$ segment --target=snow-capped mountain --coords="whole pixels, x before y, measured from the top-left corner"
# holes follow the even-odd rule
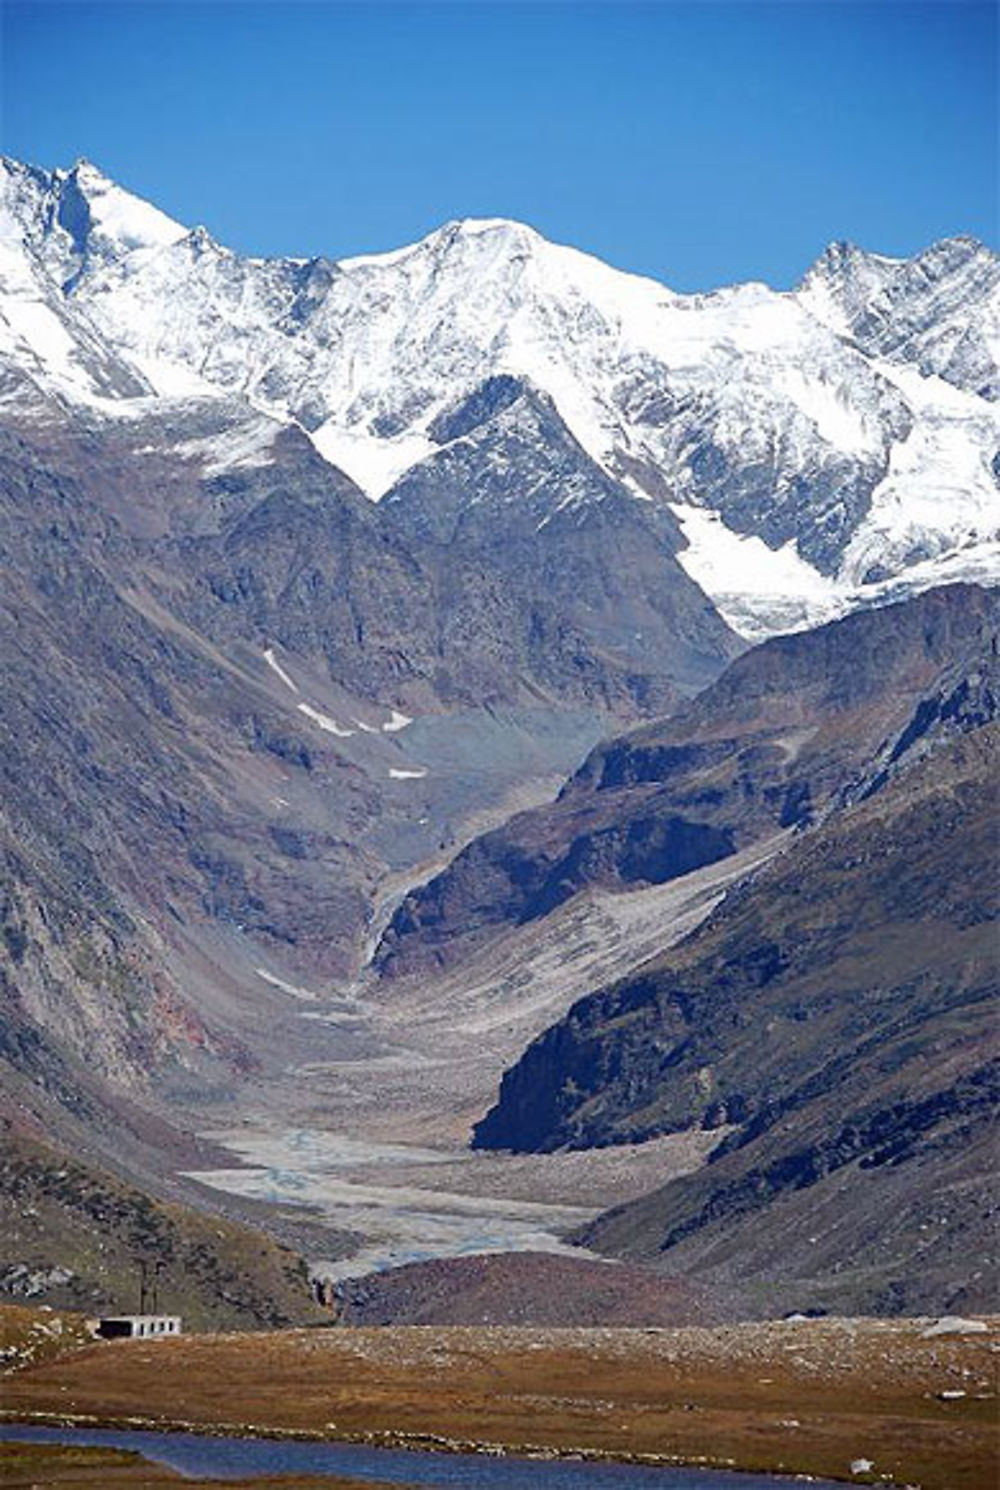
[[[583,449],[638,499],[670,506],[685,535],[681,563],[735,625],[750,637],[806,625],[884,596],[954,578],[1000,574],[998,507],[1000,259],[971,239],[946,240],[908,262],[832,246],[791,293],[752,283],[702,295],[682,295],[544,239],[524,225],[502,220],[455,221],[399,252],[343,260],[251,259],[231,253],[198,227],[190,233],[84,164],[48,174],[7,161],[2,175],[4,340],[0,349],[23,370],[30,360],[67,397],[130,399],[154,389],[160,397],[242,395],[261,411],[306,428],[319,451],[377,500],[454,438],[450,417],[494,379],[513,379],[541,390]],[[95,347],[105,347],[115,375],[104,372]]]
[[[867,253],[851,244],[832,244],[803,280],[796,297],[818,318],[843,335],[852,337],[867,354],[886,356],[895,363],[915,365],[924,376],[938,375],[960,388],[994,400],[1000,397],[997,357],[997,289],[1000,278],[996,255],[975,239],[959,237],[936,244],[909,262]]]
[[[154,390],[129,361],[124,361],[68,291],[83,264],[103,255],[113,257],[140,241],[134,229],[124,228],[133,200],[83,162],[71,172],[46,173],[5,161],[0,168],[0,395],[5,402],[52,396],[74,399],[129,398],[152,394]],[[162,214],[143,203],[135,203],[134,221],[158,224]],[[94,203],[92,211],[84,188],[92,188]]]

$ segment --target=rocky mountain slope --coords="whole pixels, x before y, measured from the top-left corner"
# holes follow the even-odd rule
[[[472,843],[438,876],[406,898],[384,934],[376,960],[385,975],[456,963],[497,926],[540,918],[588,884],[616,887],[664,882],[786,830],[809,826],[838,804],[860,797],[909,755],[927,746],[928,731],[978,722],[996,708],[991,647],[997,626],[995,593],[958,585],[878,610],[860,613],[809,633],[778,638],[738,658],[715,684],[669,717],[598,746],[552,804],[520,816]]]
[[[581,1066],[613,1074],[602,1094],[579,1095],[574,1103],[579,1134],[709,1121],[724,1113],[739,1123],[701,1172],[602,1219],[585,1237],[590,1246],[704,1277],[721,1276],[783,1308],[817,1305],[839,1311],[916,1312],[989,1308],[997,1290],[995,1150],[998,1088],[995,1009],[997,993],[995,727],[945,747],[930,770],[916,768],[791,852],[670,968],[651,968],[647,977],[577,1010],[545,1086],[564,1089]]]
[[[318,1322],[324,1317],[314,1304],[303,1258],[249,1227],[175,1203],[157,1201],[101,1169],[24,1134],[4,1128],[0,1170],[0,1210],[5,1252],[0,1267],[0,1297],[26,1304],[43,1299],[50,1307],[80,1309],[91,1315],[137,1312],[144,1297],[146,1306],[182,1315],[186,1329],[264,1328]]]
[[[70,1146],[84,1134],[121,1183],[158,1179],[190,1158],[177,1126],[308,1071],[335,1085],[340,1066],[371,1056],[351,986],[391,916],[365,992],[391,1000],[391,974],[453,966],[504,924],[538,922],[586,885],[604,891],[660,883],[752,850],[764,857],[795,831],[891,799],[909,766],[984,722],[996,704],[983,646],[995,625],[986,592],[966,586],[887,606],[943,576],[997,575],[998,387],[992,340],[1000,317],[1000,264],[982,244],[951,239],[904,263],[836,246],[786,295],[755,285],[683,297],[502,221],[458,222],[395,254],[343,261],[243,259],[124,191],[87,163],[52,172],[0,162],[0,615],[0,989],[5,1112],[27,1112]],[[603,1095],[534,1111],[516,1142],[608,1141],[706,1118],[652,1106],[640,1117],[598,1059]],[[746,640],[848,610],[842,623],[746,652]],[[711,1120],[750,1120],[756,1096],[720,1095]],[[505,1141],[516,1072],[480,1141]],[[608,734],[551,808],[534,811]]]
[[[317,448],[377,499],[461,434],[453,414],[482,388],[512,378],[537,386],[589,456],[639,498],[670,507],[684,526],[684,567],[751,637],[810,623],[878,598],[897,579],[910,589],[997,572],[997,327],[1000,322],[1000,265],[991,250],[967,238],[947,240],[906,262],[835,244],[790,294],[753,284],[687,297],[545,240],[524,225],[498,220],[452,222],[409,249],[345,261],[245,259],[216,244],[202,227],[188,232],[81,162],[69,171],[42,172],[9,160],[3,167],[3,289],[13,308],[2,345],[65,396],[83,397],[112,417],[140,391],[236,395],[308,431]],[[498,494],[477,492],[501,525],[510,517],[501,479]]]
[[[0,636],[9,680],[0,707],[4,752],[2,917],[9,955],[0,971],[13,1058],[39,1073],[80,1058],[132,1092],[224,1092],[268,1059],[303,991],[348,976],[362,957],[378,888],[391,874],[411,872],[495,814],[548,793],[612,720],[662,709],[716,671],[739,645],[674,559],[676,527],[627,498],[582,452],[540,397],[527,390],[465,437],[469,460],[505,448],[509,489],[530,493],[502,549],[471,532],[403,534],[397,516],[415,492],[376,509],[300,434],[229,400],[141,401],[127,421],[107,421],[78,406],[60,409],[29,386],[25,404],[8,407],[0,435],[1,554],[8,580],[0,603]],[[603,496],[580,520],[555,508],[572,485]],[[445,469],[435,481],[444,510],[463,473]],[[535,449],[528,436],[541,425],[550,443]],[[519,532],[525,560],[507,569]],[[546,511],[552,520],[534,543],[528,538]],[[623,568],[637,579],[624,601]]]
[[[856,956],[860,977],[880,981],[878,953],[865,974],[863,944],[886,938],[885,961],[918,971],[940,923],[955,917],[958,929],[973,927],[969,943],[987,963],[995,906],[989,866],[995,829],[987,762],[995,740],[992,726],[934,754],[933,769],[917,764],[871,798],[832,817],[825,826],[796,840],[743,888],[729,895],[705,927],[667,957],[661,985],[655,957],[634,979],[575,1007],[565,1022],[548,1031],[505,1079],[500,1104],[477,1131],[480,1143],[526,1147],[629,1141],[694,1120],[714,1124],[745,1121],[782,1103],[772,1081],[780,1063],[814,1058],[814,1042],[825,1041],[830,1060],[849,1063],[853,1042],[824,1021],[855,1018],[854,998],[836,1002],[837,962]],[[790,996],[770,1041],[764,1042],[762,1004],[772,997],[785,1000],[789,984],[802,993],[801,1009]],[[922,926],[901,949],[887,907],[895,912],[900,925]],[[875,869],[851,875],[835,866],[863,849],[857,864]],[[599,1047],[605,1022],[613,1026],[614,1057]],[[691,970],[704,948],[718,954],[702,968]],[[759,1062],[760,1074],[751,1096],[752,1071]],[[738,1006],[744,1013],[723,1033]],[[904,874],[904,845],[912,872]],[[803,992],[811,978],[815,1000]],[[719,1015],[708,1017],[715,998]],[[976,816],[964,825],[964,809]],[[839,887],[843,908],[832,896]]]
[[[475,1141],[486,1146],[545,1149],[627,1142],[691,1127],[731,1127],[704,1168],[606,1216],[579,1236],[590,1247],[742,1289],[764,1309],[809,1307],[885,1312],[988,1307],[997,1287],[995,1166],[997,1066],[995,1007],[1000,985],[996,935],[997,712],[996,629],[991,630],[975,666],[968,657],[922,699],[882,756],[815,829],[795,835],[778,856],[727,897],[700,930],[628,979],[587,996],[533,1044],[504,1078],[498,1103],[478,1127]]]

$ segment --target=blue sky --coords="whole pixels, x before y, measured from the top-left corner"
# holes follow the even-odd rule
[[[997,231],[997,16],[992,3],[841,0],[555,3],[524,1],[353,3],[84,3],[2,0],[2,145],[5,152],[50,167],[84,156],[179,219],[244,252],[342,255],[399,247],[455,216],[511,216],[624,267],[690,290],[750,278],[790,285],[831,238],[848,238],[884,253],[911,253],[939,236],[968,231],[995,243]]]

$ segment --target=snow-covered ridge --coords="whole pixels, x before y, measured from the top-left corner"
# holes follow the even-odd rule
[[[65,288],[76,276],[102,264],[115,261],[137,250],[163,248],[185,236],[188,230],[149,203],[118,186],[85,158],[77,161],[71,169],[45,172],[5,157],[0,158],[0,234],[6,238],[16,233],[38,254],[48,272]]]
[[[499,219],[459,220],[398,251],[341,260],[251,259],[231,253],[201,229],[189,231],[109,181],[87,163],[49,174],[6,161],[0,174],[0,355],[76,397],[226,393],[308,430],[318,450],[376,499],[438,449],[442,420],[488,379],[507,374],[543,390],[584,450],[635,493],[687,515],[685,565],[713,597],[741,595],[769,630],[816,619],[830,595],[843,597],[993,542],[999,534],[995,455],[1000,439],[1000,259],[973,239],[950,239],[907,261],[831,244],[794,291],[782,293],[755,283],[687,296],[545,239],[525,225]],[[765,597],[778,560],[788,604],[769,609]],[[98,345],[115,366],[115,375],[95,372]],[[207,466],[233,457],[205,450]],[[737,551],[745,583],[731,573]]]

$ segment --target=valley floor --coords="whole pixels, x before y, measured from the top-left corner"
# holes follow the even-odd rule
[[[349,1258],[313,1258],[316,1272],[338,1278],[415,1260],[500,1250],[568,1252],[559,1237],[608,1207],[623,1203],[698,1167],[723,1133],[688,1133],[612,1149],[544,1155],[475,1152],[467,1148],[471,1127],[495,1099],[501,1075],[530,1041],[584,993],[627,973],[699,924],[731,884],[781,848],[782,836],[670,883],[628,893],[589,892],[541,922],[513,928],[449,970],[331,993],[295,1014],[316,1029],[316,1059],[292,1065],[242,1103],[242,1121],[204,1134],[235,1155],[233,1168],[196,1172],[193,1177],[217,1190],[268,1202],[305,1207],[339,1232],[350,1230],[366,1238],[361,1250]]]

